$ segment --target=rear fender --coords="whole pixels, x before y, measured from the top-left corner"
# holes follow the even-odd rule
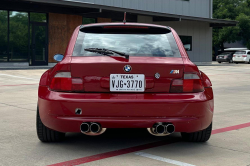
[[[202,81],[205,88],[212,87],[212,84],[209,78],[206,74],[201,71],[200,72]]]

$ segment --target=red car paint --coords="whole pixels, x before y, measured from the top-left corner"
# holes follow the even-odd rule
[[[38,97],[39,95],[38,103],[40,116],[44,125],[54,130],[62,132],[80,132],[80,125],[84,122],[99,122],[103,128],[149,128],[158,122],[165,122],[175,124],[175,132],[195,132],[207,128],[212,122],[214,107],[214,101],[211,81],[204,73],[199,71],[196,65],[191,62],[185,49],[177,33],[172,28],[171,30],[180,51],[181,58],[159,57],[130,57],[128,60],[122,57],[73,57],[72,55],[80,27],[77,27],[70,40],[62,61],[42,75],[39,86]],[[145,93],[113,93],[109,92],[109,75],[114,73],[125,74],[123,70],[123,65],[130,65],[134,67],[130,74],[145,74],[146,84]],[[73,78],[81,78],[83,81],[84,92],[64,92],[52,91],[49,87],[53,78],[59,72],[66,72],[70,71]],[[204,91],[196,93],[169,93],[170,86],[173,79],[183,79],[183,73],[194,73],[198,75],[201,80],[204,87]],[[126,23],[126,25],[133,26],[144,26],[166,28],[162,26],[147,24]],[[124,23],[106,23],[97,25],[101,26],[124,26]],[[75,108],[82,108],[82,115],[75,115]],[[180,70],[179,74],[170,75],[170,70]],[[155,79],[154,74],[157,72],[161,73],[161,79]],[[91,24],[86,27],[90,27],[97,24]],[[151,66],[149,68],[144,66]]]

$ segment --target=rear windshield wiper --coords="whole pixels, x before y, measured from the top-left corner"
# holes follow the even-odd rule
[[[104,55],[108,55],[109,56],[114,54],[114,53],[119,55],[122,56],[123,56],[127,59],[129,59],[129,55],[124,53],[112,50],[101,48],[87,48],[83,50],[87,51],[97,53]]]

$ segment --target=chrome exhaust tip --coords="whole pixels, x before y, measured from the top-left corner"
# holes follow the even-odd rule
[[[80,125],[80,130],[83,134],[91,136],[97,136],[103,134],[106,130],[106,128],[102,128],[100,124],[95,122],[91,123],[92,122],[85,122]]]
[[[174,133],[175,129],[175,126],[172,124],[169,124],[165,125],[165,127],[167,129],[165,129],[167,133],[171,134]]]
[[[91,123],[90,127],[90,131],[94,133],[99,133],[101,130],[101,126],[97,123]]]
[[[157,124],[155,128],[155,133],[158,134],[164,134],[165,132],[166,127],[165,126],[161,124]]]
[[[80,129],[82,133],[86,133],[90,131],[90,125],[87,123],[83,123],[80,125]]]
[[[161,122],[154,124],[152,128],[147,128],[148,132],[153,135],[156,136],[166,136],[172,134],[175,130],[175,126],[173,124],[169,123],[164,123]]]

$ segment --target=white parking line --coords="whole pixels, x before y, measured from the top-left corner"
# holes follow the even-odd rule
[[[138,153],[134,153],[137,155],[148,158],[160,161],[165,162],[176,165],[181,166],[196,166],[194,165],[178,161],[165,158],[157,156],[142,152],[136,152]]]
[[[22,77],[13,75],[5,74],[0,74],[0,75],[12,77],[18,78],[27,79],[39,81],[39,79],[30,78],[26,77]]]

